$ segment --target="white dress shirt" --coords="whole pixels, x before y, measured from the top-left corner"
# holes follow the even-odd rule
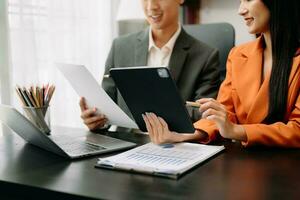
[[[168,67],[171,55],[176,41],[181,31],[181,26],[180,23],[177,30],[170,39],[162,48],[158,48],[155,44],[153,39],[151,27],[149,30],[149,40],[148,55],[147,66],[156,67],[162,67],[160,66]]]

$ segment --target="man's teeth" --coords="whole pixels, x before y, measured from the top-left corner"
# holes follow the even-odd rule
[[[161,15],[152,15],[151,17],[155,19],[159,18]]]

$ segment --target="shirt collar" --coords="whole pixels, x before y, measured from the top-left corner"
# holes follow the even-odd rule
[[[181,25],[180,23],[177,30],[169,40],[161,49],[162,49],[166,47],[170,50],[172,50],[178,37],[180,33],[182,28],[181,29]],[[148,51],[149,51],[153,48],[160,49],[155,45],[152,34],[152,30],[150,26],[149,31],[149,44]]]

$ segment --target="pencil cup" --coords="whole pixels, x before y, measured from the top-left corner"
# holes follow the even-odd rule
[[[37,107],[31,107],[23,106],[23,109],[26,116],[32,123],[44,133],[48,135],[50,135],[50,115],[50,111],[49,106]]]

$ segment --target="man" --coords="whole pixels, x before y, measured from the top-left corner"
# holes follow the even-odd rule
[[[220,82],[219,65],[219,59],[217,50],[212,48],[188,35],[179,24],[179,11],[180,5],[184,3],[184,0],[141,0],[144,12],[150,27],[144,31],[120,37],[114,40],[106,64],[105,74],[109,74],[109,70],[114,67],[149,66],[165,66],[169,68],[175,82],[184,101],[194,101],[204,97],[216,97]],[[105,126],[107,120],[104,115],[95,115],[96,108],[87,108],[84,98],[80,99],[80,105],[82,113],[81,116],[84,122],[91,131],[94,131]],[[131,117],[130,112],[111,78],[104,78],[102,86],[114,101]],[[198,109],[187,108],[193,121],[199,120],[199,114]]]

